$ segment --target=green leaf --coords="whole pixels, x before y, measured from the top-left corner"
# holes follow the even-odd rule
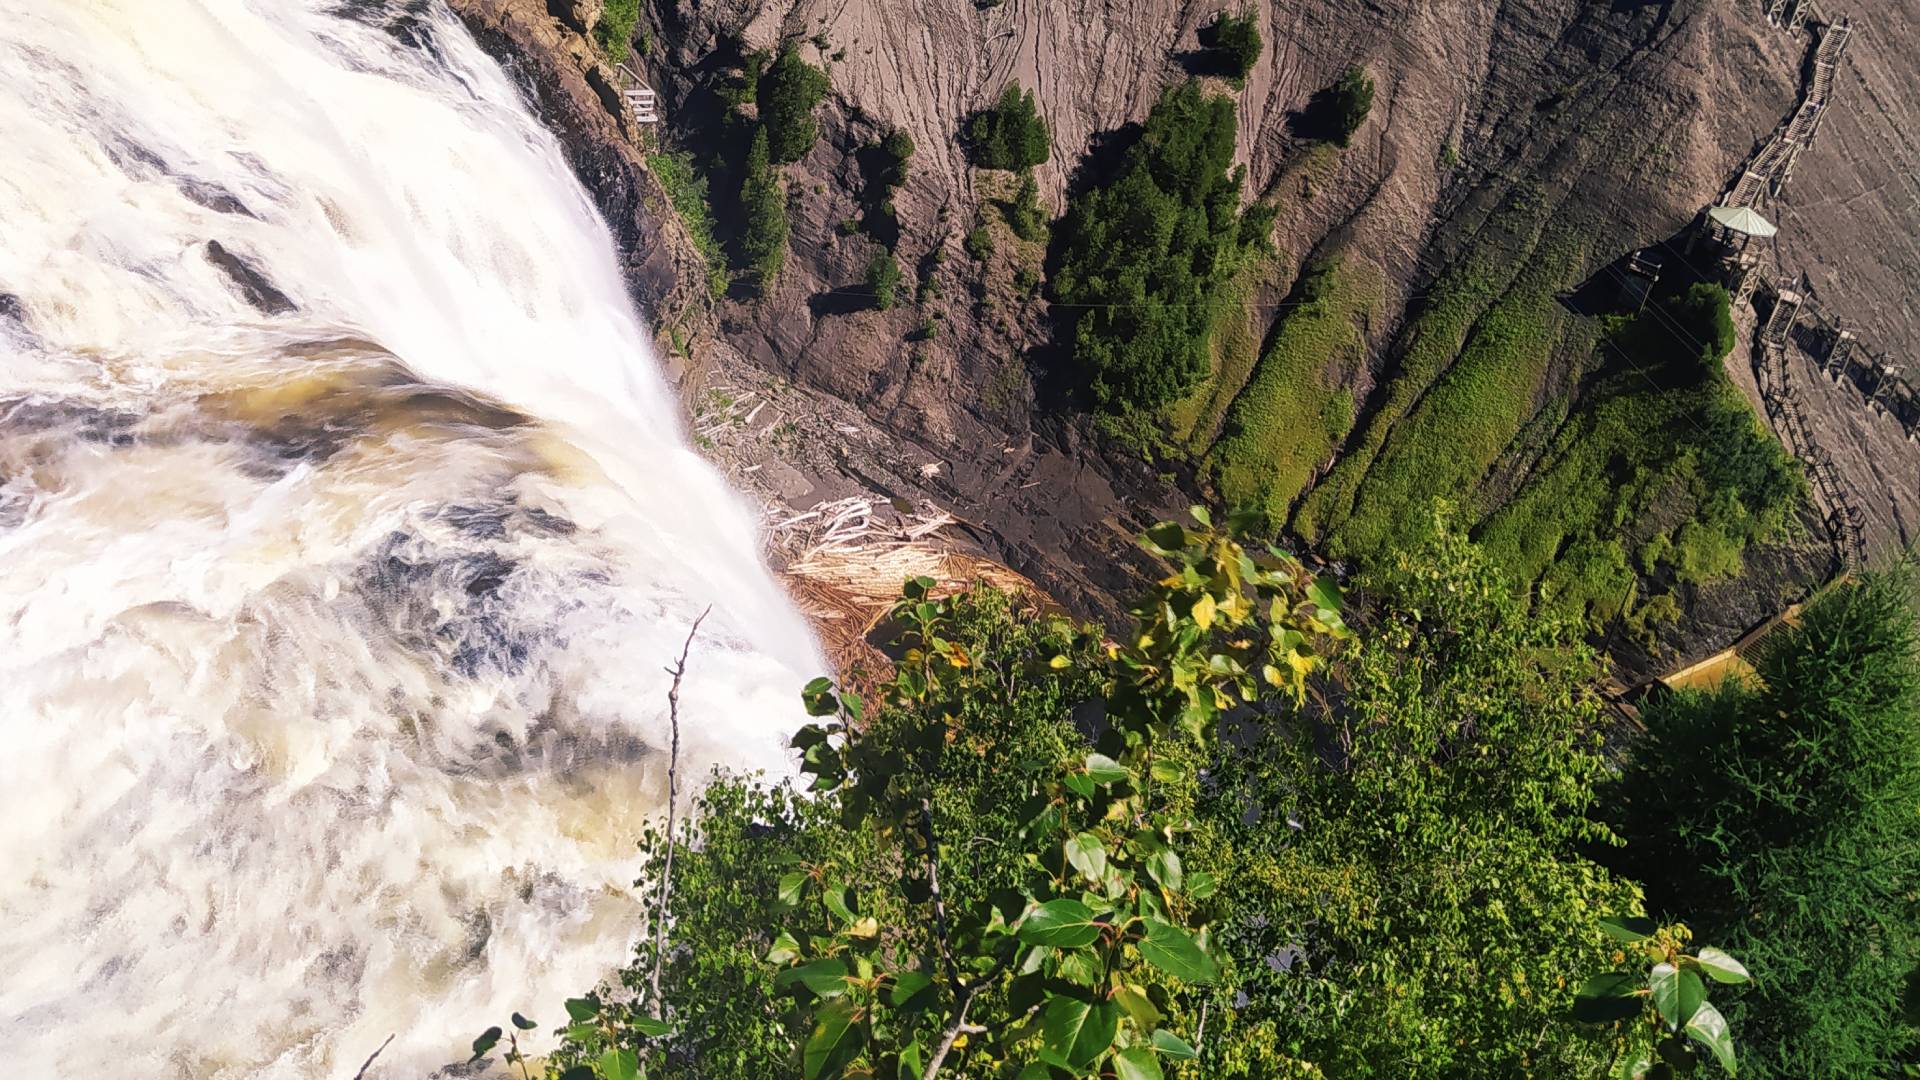
[[[1171,848],[1161,848],[1149,855],[1146,861],[1146,867],[1149,874],[1157,883],[1171,892],[1179,891],[1183,883],[1183,873],[1180,859]]]
[[[1112,997],[1141,1031],[1153,1030],[1164,1018],[1162,1012],[1153,1004],[1142,987],[1128,984],[1115,987]]]
[[[830,885],[823,890],[822,904],[829,913],[838,917],[842,922],[851,923],[856,920],[856,915],[847,902],[845,885]]]
[[[798,982],[820,997],[834,997],[846,993],[848,973],[844,961],[837,957],[828,957],[782,971],[775,979],[775,987],[786,988]]]
[[[1750,973],[1741,963],[1725,952],[1712,946],[1706,946],[1699,950],[1697,958],[1699,965],[1706,974],[1717,982],[1737,985],[1750,981]]]
[[[1654,1064],[1650,1056],[1643,1051],[1625,1054],[1612,1074],[1611,1080],[1643,1080]]]
[[[1176,1060],[1196,1060],[1199,1055],[1196,1049],[1175,1033],[1165,1029],[1155,1029],[1151,1036],[1151,1044],[1154,1050]]]
[[[472,1042],[472,1060],[477,1060],[489,1053],[499,1041],[503,1033],[501,1027],[495,1026],[489,1028]]]
[[[671,1025],[665,1020],[642,1016],[633,1018],[630,1022],[630,1026],[644,1036],[651,1038],[657,1038],[668,1034],[671,1030]]]
[[[535,1022],[528,1019],[518,1012],[514,1012],[511,1016],[511,1021],[514,1026],[520,1030],[533,1030],[538,1026]]]
[[[1108,853],[1099,838],[1090,833],[1082,832],[1068,839],[1065,845],[1065,855],[1068,862],[1090,882],[1098,883],[1105,874]]]
[[[1165,757],[1154,758],[1150,768],[1150,775],[1156,782],[1165,783],[1175,783],[1184,777],[1184,771],[1177,761]]]
[[[1157,1059],[1148,1048],[1134,1046],[1121,1051],[1114,1058],[1116,1080],[1164,1080],[1164,1075]]]
[[[1657,931],[1657,926],[1651,919],[1635,916],[1614,916],[1599,919],[1599,927],[1615,940],[1628,944],[1636,943],[1650,938]]]
[[[1095,782],[1090,774],[1076,771],[1066,774],[1063,778],[1063,782],[1068,789],[1082,798],[1091,798],[1095,790]]]
[[[1306,591],[1307,597],[1318,609],[1338,612],[1343,604],[1337,580],[1329,575],[1322,575],[1315,578],[1309,585]]]
[[[569,999],[565,1002],[565,1008],[571,1020],[578,1022],[588,1021],[596,1017],[600,1010],[600,1004],[596,997],[588,997]]]
[[[1147,931],[1144,939],[1135,944],[1143,957],[1166,974],[1183,981],[1194,983],[1210,983],[1216,980],[1218,973],[1216,965],[1185,930],[1159,919],[1148,917],[1143,920]]]
[[[1130,771],[1109,757],[1098,753],[1089,753],[1085,759],[1085,770],[1096,784],[1108,785],[1132,779]]]
[[[1187,877],[1188,894],[1196,899],[1203,900],[1211,896],[1217,887],[1217,880],[1213,874],[1205,872],[1197,872]]]
[[[1086,946],[1099,939],[1102,924],[1095,923],[1092,909],[1076,900],[1062,898],[1049,901],[1027,914],[1017,930],[1019,939],[1030,944],[1067,948]]]
[[[777,935],[764,959],[768,963],[778,966],[783,966],[798,958],[800,954],[800,945],[790,932],[783,930]]]
[[[1054,996],[1041,1014],[1041,1031],[1045,1046],[1066,1061],[1073,1070],[1082,1072],[1110,1047],[1117,1032],[1120,1010],[1111,1002],[1092,1003],[1071,997]]]
[[[1091,949],[1061,950],[1057,956],[1053,970],[1054,977],[1068,983],[1090,988],[1096,985],[1100,977],[1100,968],[1098,960]]]
[[[1033,1062],[1024,1067],[1014,1080],[1051,1080],[1052,1075],[1051,1071],[1047,1065],[1039,1062]],[[920,1080],[917,1076],[913,1080]]]
[[[895,1007],[915,1010],[924,1009],[933,1003],[936,995],[932,992],[933,980],[924,973],[917,971],[904,971],[894,975],[894,985],[889,989],[888,1002]]]
[[[857,1053],[859,1041],[856,1025],[858,1015],[852,1003],[843,999],[830,1002],[817,1014],[814,1026],[803,1048],[803,1073],[807,1080],[835,1076]]]
[[[897,1066],[897,1074],[900,1080],[922,1080],[924,1072],[923,1050],[917,1038],[900,1051]]]
[[[1183,551],[1187,545],[1187,532],[1176,523],[1166,522],[1147,530],[1143,538],[1144,545],[1159,554],[1168,555]]]
[[[639,1064],[635,1053],[628,1049],[615,1048],[608,1051],[597,1061],[602,1080],[640,1080]]]
[[[1703,982],[1695,972],[1676,968],[1673,964],[1659,963],[1651,969],[1648,984],[1656,1008],[1671,1030],[1678,1030],[1689,1021],[1706,996]]]
[[[841,695],[843,705],[850,719],[857,723],[863,718],[865,705],[864,700],[860,695],[852,691],[844,691]]]
[[[832,681],[823,675],[812,680],[802,690],[803,703],[809,716],[830,716],[838,712],[839,704],[832,691]]]
[[[805,887],[810,875],[802,870],[782,875],[778,883],[778,901],[781,906],[789,908],[798,906],[803,896]]]
[[[1689,1021],[1685,1029],[1687,1035],[1708,1048],[1730,1076],[1737,1076],[1734,1048],[1725,1019],[1711,1003],[1702,1002]]]
[[[1196,522],[1207,528],[1211,528],[1213,524],[1211,514],[1205,506],[1195,505],[1190,508],[1190,513]]]
[[[1572,1012],[1576,1020],[1588,1023],[1607,1023],[1636,1016],[1641,1012],[1642,1004],[1638,994],[1644,984],[1639,977],[1630,972],[1611,972],[1595,976],[1587,980],[1576,993]]]

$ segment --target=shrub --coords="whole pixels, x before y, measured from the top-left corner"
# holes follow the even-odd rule
[[[707,262],[709,291],[715,298],[724,293],[729,282],[725,256],[714,233],[714,222],[706,178],[699,173],[690,155],[680,152],[652,154],[647,159],[649,168],[660,182],[671,204],[684,223],[693,242]]]
[[[1586,688],[1600,668],[1574,625],[1530,617],[1508,581],[1482,552],[1427,514],[1425,533],[1365,585],[1378,602],[1369,632],[1341,665],[1336,704],[1301,721],[1248,723],[1244,751],[1217,760],[1197,814],[1202,832],[1192,862],[1221,871],[1219,941],[1241,997],[1230,1011],[1229,1044],[1266,1049],[1235,1067],[1202,1070],[1207,1077],[1270,1077],[1263,1058],[1271,1052],[1312,1061],[1330,1078],[1602,1076],[1602,1048],[1559,1020],[1576,985],[1607,962],[1609,948],[1592,928],[1594,916],[1632,907],[1632,888],[1578,855],[1581,845],[1606,836],[1586,818],[1605,768],[1597,752],[1598,705]]]
[[[1308,134],[1343,147],[1348,146],[1352,137],[1369,114],[1375,93],[1374,81],[1361,67],[1350,67],[1335,84],[1317,93],[1307,106],[1304,115]]]
[[[908,164],[915,151],[913,140],[906,130],[895,128],[881,141],[880,148],[890,162],[880,178],[882,185],[889,189],[903,185],[908,177]]]
[[[1036,166],[1045,162],[1050,155],[1050,133],[1045,120],[1038,114],[1033,94],[1010,82],[994,106],[975,115],[968,126],[969,149],[975,164],[982,168],[1015,170]]]
[[[761,126],[767,132],[769,159],[774,165],[798,161],[809,151],[817,139],[817,125],[812,113],[830,88],[826,75],[800,58],[796,49],[788,45],[758,80],[757,105]]]
[[[594,26],[592,35],[597,45],[610,63],[617,64],[626,59],[640,14],[640,0],[607,0],[598,23]]]
[[[1219,297],[1251,248],[1238,206],[1244,171],[1231,167],[1237,130],[1233,102],[1224,96],[1207,96],[1195,82],[1168,89],[1149,115],[1141,139],[1130,149],[1113,181],[1075,197],[1061,226],[1061,247],[1052,290],[1067,315],[1071,360],[1101,408],[1109,414],[1156,410],[1192,390],[1209,369],[1208,340],[1220,308]]]
[[[989,226],[983,223],[968,233],[964,240],[963,245],[969,256],[978,261],[984,262],[994,252],[994,244],[992,232]]]
[[[1028,241],[1042,241],[1046,234],[1046,213],[1039,201],[1037,184],[1031,170],[1023,170],[1013,200],[1004,207],[1005,216],[1010,229],[1018,238]]]
[[[876,307],[882,311],[888,310],[895,304],[895,293],[902,276],[898,263],[890,252],[883,249],[874,252],[866,271],[866,283],[873,292]]]
[[[1920,679],[1911,570],[1904,568],[1838,586],[1805,609],[1799,626],[1781,627],[1758,651],[1755,682],[1659,698],[1644,713],[1647,730],[1617,788],[1614,816],[1628,842],[1620,866],[1645,882],[1649,911],[1682,915],[1705,939],[1718,941],[1752,967],[1756,989],[1725,1010],[1747,1049],[1741,1075],[1766,1080],[1887,1076],[1920,1035],[1902,1002],[1906,982],[1920,960],[1920,915],[1912,899],[1920,871]]]
[[[740,251],[746,267],[761,290],[770,287],[784,265],[789,231],[785,189],[778,174],[769,163],[769,139],[763,126],[755,131],[744,169],[740,200],[743,217]]]
[[[1204,43],[1219,56],[1221,71],[1238,84],[1250,73],[1262,52],[1262,41],[1258,28],[1256,15],[1251,9],[1236,15],[1222,11],[1206,29]]]

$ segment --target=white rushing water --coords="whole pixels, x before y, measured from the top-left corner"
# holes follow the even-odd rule
[[[682,699],[687,766],[783,767],[800,682],[822,666],[807,630],[759,561],[751,517],[687,448],[621,283],[606,228],[509,81],[438,5],[409,0],[0,0],[0,813],[0,1059],[10,1077],[347,1077],[392,1032],[376,1076],[425,1076],[514,1008],[551,1025],[561,998],[587,988],[624,957],[637,920],[632,839],[663,802],[666,664],[703,606],[713,603]]]

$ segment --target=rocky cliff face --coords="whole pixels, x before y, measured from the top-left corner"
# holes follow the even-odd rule
[[[1144,520],[1213,490],[1207,471],[1179,461],[1153,468],[1093,435],[1083,414],[1036,391],[1036,377],[1058,363],[1047,306],[1030,285],[1043,253],[1005,233],[985,260],[971,260],[961,245],[1011,179],[968,165],[958,138],[966,118],[1014,81],[1032,89],[1052,129],[1052,156],[1036,175],[1054,213],[1075,187],[1096,180],[1164,87],[1200,68],[1197,31],[1229,4],[1172,0],[1021,0],[975,5],[938,0],[656,0],[643,15],[636,62],[663,97],[665,141],[696,148],[711,140],[725,57],[793,42],[831,77],[818,145],[787,172],[792,235],[787,268],[766,297],[707,301],[698,266],[621,124],[611,74],[567,23],[572,7],[510,0],[452,0],[483,40],[519,66],[628,253],[637,295],[683,345],[691,382],[768,385],[791,396],[785,438],[761,440],[782,477],[772,490],[797,505],[856,486],[942,504],[973,524],[984,547],[1082,610],[1105,613],[1133,570],[1126,537]],[[1556,297],[1604,276],[1619,257],[1680,234],[1796,101],[1809,38],[1769,24],[1764,0],[1433,4],[1402,0],[1267,0],[1254,6],[1267,47],[1242,88],[1211,80],[1236,99],[1249,191],[1276,203],[1276,264],[1248,286],[1249,334],[1269,338],[1304,265],[1325,260],[1370,283],[1353,317],[1362,348],[1321,372],[1351,393],[1359,415],[1298,495],[1294,521],[1313,533],[1352,514],[1357,503],[1410,513],[1412,495],[1449,494],[1488,514],[1530,482],[1560,426],[1578,413],[1596,349],[1595,322]],[[1911,0],[1875,0],[1852,12],[1857,30],[1837,114],[1800,165],[1779,209],[1783,227],[1768,273],[1810,272],[1825,306],[1888,352],[1920,347],[1920,240],[1916,240],[1916,66],[1899,58],[1917,19]],[[1378,474],[1420,441],[1421,410],[1474,339],[1420,343],[1439,283],[1494,266],[1476,328],[1498,302],[1526,293],[1540,344],[1533,366],[1513,376],[1513,425],[1482,459],[1463,452],[1455,490],[1403,492]],[[1821,416],[1846,481],[1875,510],[1873,543],[1884,551],[1911,539],[1920,454],[1836,386],[1820,383]],[[1806,538],[1753,551],[1747,576],[1688,591],[1688,616],[1667,638],[1690,651],[1730,637],[1830,568],[1815,520]],[[899,237],[889,237],[918,302],[879,312],[861,301],[860,280],[877,238],[856,227],[872,198],[862,150],[897,128],[917,145],[906,184],[892,195]],[[1379,86],[1372,114],[1344,153],[1302,137],[1297,119],[1312,95],[1358,64]],[[1225,423],[1222,408],[1199,410],[1183,440],[1199,463]]]

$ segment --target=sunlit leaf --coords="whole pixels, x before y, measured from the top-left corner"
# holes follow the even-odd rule
[[[1157,1029],[1152,1032],[1150,1042],[1155,1051],[1175,1060],[1191,1060],[1199,1058],[1198,1051],[1181,1037],[1166,1029]]]
[[[1120,1010],[1111,1002],[1090,1002],[1071,997],[1054,996],[1040,1015],[1042,1038],[1046,1047],[1065,1061],[1072,1070],[1082,1071],[1110,1047],[1117,1031]]]
[[[1715,981],[1727,984],[1741,984],[1750,981],[1750,973],[1741,963],[1725,952],[1712,946],[1706,946],[1699,950],[1697,960],[1702,970]]]
[[[1049,901],[1030,912],[1020,924],[1017,933],[1019,939],[1030,944],[1069,948],[1085,946],[1100,938],[1101,926],[1095,922],[1092,910],[1077,900],[1062,898]]]
[[[1098,883],[1106,871],[1107,851],[1099,838],[1090,833],[1082,832],[1068,839],[1065,845],[1065,856],[1068,862],[1090,882]]]
[[[1167,922],[1153,918],[1145,918],[1146,937],[1135,944],[1143,958],[1170,976],[1190,983],[1212,983],[1219,973],[1214,963],[1186,931]]]
[[[1113,1059],[1116,1080],[1163,1080],[1164,1075],[1158,1060],[1152,1051],[1144,1047],[1134,1046],[1118,1052]]]
[[[1734,1047],[1725,1019],[1711,1003],[1702,1002],[1685,1027],[1687,1035],[1708,1048],[1730,1076],[1737,1075]]]
[[[857,1053],[859,1040],[857,1033],[857,1011],[851,1002],[842,999],[828,1002],[816,1015],[814,1025],[802,1051],[803,1074],[808,1080],[836,1076]]]

